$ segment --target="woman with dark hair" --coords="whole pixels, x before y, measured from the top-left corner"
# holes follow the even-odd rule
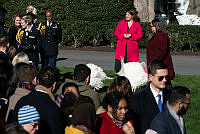
[[[14,46],[17,50],[17,45],[16,36],[19,29],[20,27],[21,29],[21,16],[19,15],[17,15],[11,20],[10,25],[8,31],[9,40],[10,46]]]
[[[121,67],[121,61],[120,63],[121,58],[124,58],[124,61],[125,63],[130,62],[139,61],[139,54],[138,45],[139,47],[138,39],[139,41],[142,37],[142,30],[139,22],[137,22],[138,18],[137,17],[137,12],[132,10],[127,12],[126,11],[125,20],[120,21],[115,31],[115,35],[117,38],[118,39],[116,48],[115,65],[115,71],[118,72],[120,71]]]
[[[107,94],[113,91],[118,91],[128,100],[133,94],[130,82],[125,76],[118,76],[107,90],[106,92]]]
[[[151,62],[152,61],[156,59],[163,61],[168,67],[168,72],[171,80],[175,77],[175,73],[174,71],[172,59],[170,53],[170,40],[167,33],[164,32],[164,30],[163,26],[159,20],[160,19],[154,19],[150,24],[151,29],[154,34],[150,40],[148,41],[146,49],[147,63],[147,67]]]
[[[103,113],[99,115],[99,116],[101,120],[100,130],[100,134],[133,134],[135,133],[132,120],[129,120],[127,114],[128,111],[127,106],[127,102],[123,95],[117,91],[113,91],[115,92],[111,92],[106,95],[103,100],[103,108],[107,111]]]
[[[66,127],[65,130],[65,134],[94,134],[95,124],[96,119],[95,108],[94,104],[90,103],[80,103],[80,102],[74,107],[72,117],[72,123],[71,125]]]
[[[19,29],[16,37],[18,44],[18,46],[19,52],[23,52],[27,54],[30,61],[32,62],[33,66],[38,66],[39,58],[39,51],[41,44],[41,36],[39,32],[36,28],[33,27],[32,20],[31,16],[27,15],[23,17],[21,21],[22,29]]]
[[[133,94],[130,82],[129,81],[125,76],[118,76],[114,81],[108,88],[106,91],[105,95],[111,93],[109,92],[117,91],[123,95],[128,102],[129,99]],[[100,114],[106,111],[101,105],[97,110],[96,113],[99,114]]]

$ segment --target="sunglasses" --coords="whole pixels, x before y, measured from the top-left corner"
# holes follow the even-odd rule
[[[158,76],[158,81],[162,81],[165,77],[166,80],[169,80],[169,75],[165,75],[167,76]]]
[[[188,105],[190,105],[191,103],[184,102],[180,102]]]

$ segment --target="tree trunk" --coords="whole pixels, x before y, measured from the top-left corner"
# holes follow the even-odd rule
[[[141,21],[144,22],[150,22],[155,16],[154,6],[155,0],[134,0],[134,6],[138,12],[138,16],[139,16]]]
[[[187,14],[194,14],[199,16],[200,18],[200,0],[190,0],[190,2],[187,10]]]

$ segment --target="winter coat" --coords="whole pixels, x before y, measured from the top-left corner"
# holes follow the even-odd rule
[[[146,50],[147,62],[147,66],[149,65],[151,61],[157,59],[163,61],[168,67],[168,71],[170,78],[171,79],[172,79],[176,76],[175,75],[172,59],[171,57],[169,48],[170,44],[170,40],[167,34],[163,32],[159,32],[157,33],[151,38],[147,44]]]
[[[121,21],[120,21],[115,31],[115,35],[117,38],[118,39],[116,49],[116,54],[115,59],[121,60],[121,56],[123,59],[125,56],[125,50],[127,46],[127,62],[134,61],[139,61],[139,52],[138,48],[139,46],[138,39],[139,41],[142,37],[142,30],[139,22],[137,22],[133,21],[132,25],[127,33],[127,21],[123,20]],[[128,39],[124,38],[124,34],[130,34],[132,35],[131,38]]]
[[[108,117],[107,111],[103,113],[98,116],[100,117],[102,121],[100,129],[100,134],[125,134],[122,129],[117,126],[116,125],[109,116]],[[128,120],[131,122],[132,126],[133,124],[132,120]]]
[[[100,100],[97,92],[94,91],[94,89],[92,89],[92,87],[83,83],[84,82],[79,82],[69,79],[65,79],[65,82],[61,85],[59,89],[56,93],[57,94],[61,94],[63,85],[67,82],[73,82],[78,85],[80,94],[81,95],[90,97],[93,101],[95,105],[95,110],[97,110],[100,106]]]
[[[15,46],[13,47],[17,48],[17,44],[16,37],[18,31],[18,27],[15,26],[11,26],[8,32],[9,40],[10,46]]]
[[[12,122],[13,115],[13,111],[17,102],[24,96],[28,95],[31,91],[32,90],[21,88],[16,88],[15,92],[9,99],[9,103],[7,112],[6,117],[6,119],[7,123]]]
[[[25,105],[30,105],[35,107],[39,113],[40,117],[40,121],[38,133],[41,134],[62,134],[64,133],[64,129],[63,122],[61,118],[61,111],[59,108],[49,95],[48,93],[43,90],[42,91],[36,87],[36,90],[32,90],[32,92],[28,95],[21,98],[17,103],[14,110],[14,116],[16,120],[17,118],[17,114],[20,108]],[[51,90],[49,89],[48,89],[46,90]]]

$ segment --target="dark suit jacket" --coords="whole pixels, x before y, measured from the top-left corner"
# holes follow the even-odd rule
[[[42,37],[42,50],[45,54],[47,56],[54,56],[58,54],[58,45],[62,40],[62,32],[61,25],[55,22],[56,21],[51,21],[52,25],[51,26],[47,26],[47,22],[43,23],[42,22],[42,26],[45,26],[45,33]]]
[[[153,120],[151,124],[150,129],[154,130],[155,131],[160,134],[182,134],[181,130],[178,124],[171,114],[170,113],[167,107],[167,105],[165,105],[165,111],[161,112],[158,114],[156,116]],[[186,134],[185,124],[184,127],[184,134]]]
[[[40,117],[40,123],[39,127],[38,134],[63,134],[64,132],[64,127],[61,118],[61,112],[59,108],[56,104],[57,103],[53,102],[47,93],[44,93],[39,91],[33,90],[30,94],[21,98],[17,103],[14,110],[14,116],[16,120],[17,118],[17,114],[20,108],[25,105],[30,105],[35,107],[39,113]]]
[[[9,40],[10,46],[15,46],[13,47],[17,48],[17,44],[16,37],[18,30],[18,28],[14,26],[11,26],[8,32]]]
[[[11,76],[12,69],[13,67],[11,63],[7,57],[6,54],[1,51],[0,52],[0,89],[1,91],[0,98],[5,98],[6,96],[8,86],[8,82]]]
[[[134,94],[130,100],[129,107],[129,111],[131,115],[134,122],[134,126],[136,133],[137,134],[144,134],[146,130],[150,127],[151,122],[156,115],[158,112],[159,114],[159,109],[155,99],[152,92],[151,93],[150,85],[148,85],[148,86],[140,91],[138,91],[135,95]],[[163,103],[165,103],[167,99],[167,94],[163,89]]]
[[[167,34],[163,32],[159,32],[155,34],[149,41],[146,48],[147,64],[148,66],[152,60],[158,59],[162,61],[168,66],[168,70],[170,78],[173,79],[175,76],[175,74],[173,66],[172,59],[171,57],[169,48],[170,44],[170,40]]]

